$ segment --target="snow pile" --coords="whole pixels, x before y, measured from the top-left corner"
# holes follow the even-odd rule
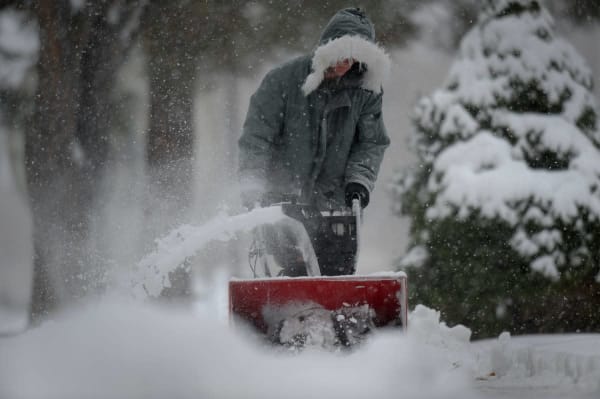
[[[290,351],[300,351],[318,349],[334,352],[355,350],[370,338],[376,329],[374,322],[376,312],[368,305],[353,306],[347,305],[333,311],[326,309],[318,303],[307,301],[301,302],[292,302],[282,306],[264,306],[262,312],[263,318],[267,325],[267,337],[269,342],[278,344]]]
[[[554,393],[563,392],[572,397],[585,394],[596,395],[600,394],[600,335],[586,334],[549,335],[526,336],[513,338],[507,333],[503,333],[497,340],[481,342],[473,345],[478,362],[479,372],[487,371],[485,375],[479,375],[480,385],[490,390],[509,387],[513,389],[521,387],[534,388],[555,389]]]
[[[410,313],[408,336],[433,351],[444,360],[440,364],[468,373],[478,391],[485,394],[500,393],[502,397],[542,397],[546,398],[573,397],[597,397],[600,392],[600,334],[537,335],[512,337],[507,333],[500,334],[499,339],[469,342],[471,331],[466,327],[459,325],[451,327],[440,321],[440,312],[418,304],[414,311]]]
[[[446,360],[443,362],[453,368],[463,367],[467,369],[473,367],[473,360],[470,355],[469,350],[471,331],[462,325],[458,325],[450,328],[445,323],[440,321],[440,312],[426,307],[422,305],[417,305],[414,310],[409,314],[408,327],[408,335],[418,342],[437,351]]]
[[[292,304],[283,308],[269,309],[264,309],[265,319],[269,326],[269,335],[274,333],[278,336],[276,342],[280,342],[287,347],[294,348],[322,348],[326,349],[331,348],[335,348],[337,338],[336,335],[334,322],[331,316],[331,312],[314,303],[306,303],[301,305]],[[274,325],[269,319],[281,321],[281,325]]]
[[[475,374],[480,366],[473,355],[472,345],[470,341],[471,333],[470,329],[462,325],[450,327],[442,321],[440,312],[419,304],[415,308],[409,315],[407,335],[411,338],[423,345],[431,348],[437,351],[445,359],[444,363],[451,368],[461,368]]]
[[[233,330],[208,306],[198,307],[195,315],[189,309],[125,302],[121,298],[94,303],[65,313],[52,322],[48,322],[19,336],[0,339],[0,397],[15,398],[150,398],[295,398],[318,397],[337,398],[455,398],[489,397],[491,393],[504,397],[596,397],[600,390],[600,335],[571,335],[512,337],[505,333],[499,339],[473,343],[469,342],[470,330],[462,326],[450,327],[440,321],[440,312],[418,305],[410,315],[408,334],[403,334],[396,330],[381,330],[354,352],[332,352],[310,347],[301,352],[272,350],[253,341],[254,335],[242,330]]]
[[[0,398],[63,399],[84,397],[93,398],[262,398],[396,398],[400,397],[423,398],[473,397],[467,373],[448,365],[440,347],[421,342],[411,335],[406,336],[395,330],[378,335],[358,351],[348,354],[309,350],[294,355],[260,348],[204,311],[196,315],[173,308],[163,309],[146,304],[119,302],[92,303],[17,337],[0,339]],[[433,323],[422,328],[437,328]]]

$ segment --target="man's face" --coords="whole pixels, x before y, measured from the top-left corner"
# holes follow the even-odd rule
[[[337,62],[337,63],[326,70],[325,75],[326,78],[337,78],[342,76],[349,71],[356,60],[350,59],[344,59]]]

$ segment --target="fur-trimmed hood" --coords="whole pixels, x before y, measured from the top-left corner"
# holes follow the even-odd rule
[[[379,93],[389,74],[391,63],[390,59],[384,49],[375,42],[375,31],[372,23],[360,9],[344,9],[335,14],[323,31],[319,44],[314,52],[311,62],[312,68],[311,72],[307,77],[302,87],[304,94],[308,95],[319,87],[324,78],[324,72],[339,61],[345,59],[353,59],[364,65],[365,69],[361,83],[362,88]]]

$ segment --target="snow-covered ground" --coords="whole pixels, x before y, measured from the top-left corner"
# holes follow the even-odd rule
[[[473,343],[469,342],[470,331],[462,326],[451,328],[440,322],[438,312],[419,306],[411,313],[408,332],[405,336],[398,330],[381,332],[352,354],[309,350],[299,353],[283,353],[260,345],[241,330],[233,330],[213,307],[177,308],[127,301],[122,298],[110,298],[64,312],[52,322],[47,322],[19,336],[0,338],[0,398],[240,398],[305,398],[309,397],[346,398],[477,398],[484,397],[513,398],[597,398],[600,393],[600,335],[533,336],[514,338],[503,335],[499,339]]]
[[[597,398],[600,394],[600,335],[571,335],[512,337],[505,334],[494,340],[470,343],[470,330],[464,326],[446,327],[435,310],[418,305],[410,315],[408,334],[396,329],[375,333],[367,343],[351,353],[310,347],[299,353],[268,347],[247,331],[229,326],[227,308],[227,270],[223,269],[197,281],[193,304],[167,304],[153,299],[166,284],[168,274],[186,258],[193,258],[209,243],[216,240],[227,241],[259,224],[278,222],[284,216],[276,209],[256,209],[250,213],[231,217],[222,215],[203,225],[179,227],[157,242],[156,248],[127,273],[120,272],[108,277],[109,291],[103,296],[64,310],[51,320],[20,334],[0,338],[0,398],[18,399],[87,398],[303,398],[307,397],[348,398],[376,397],[445,398],[513,397],[542,398],[556,397]]]

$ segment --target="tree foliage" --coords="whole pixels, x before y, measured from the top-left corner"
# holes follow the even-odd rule
[[[462,40],[459,52],[443,88],[420,101],[414,118],[418,165],[399,179],[397,192],[401,205],[399,212],[410,217],[412,249],[401,264],[409,270],[413,300],[441,309],[448,321],[472,326],[475,336],[491,336],[505,329],[518,333],[600,329],[600,324],[593,314],[600,301],[600,197],[600,136],[590,71],[574,48],[556,35],[552,18],[537,0],[489,0],[483,8],[478,22]]]
[[[595,0],[548,0],[548,6],[554,11],[570,19],[576,23],[591,24],[600,22],[600,3]]]

